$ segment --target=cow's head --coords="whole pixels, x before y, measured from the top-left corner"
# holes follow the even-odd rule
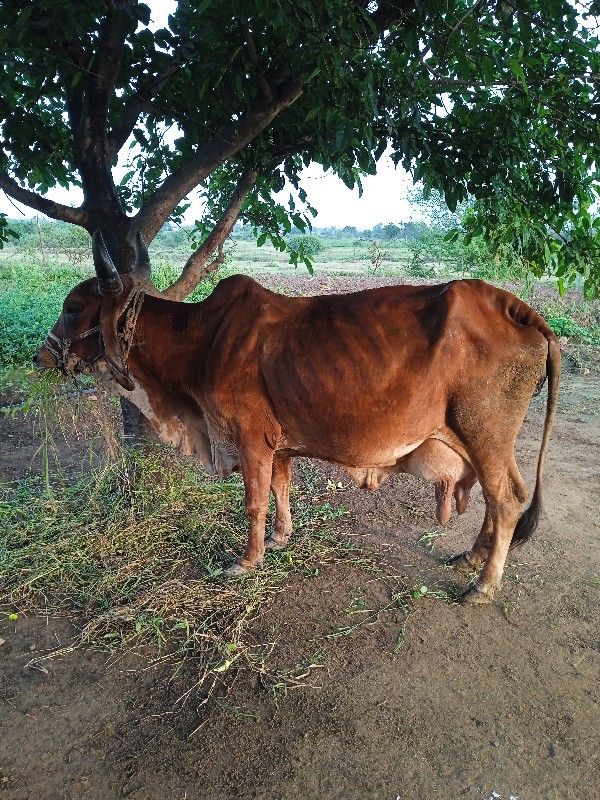
[[[34,362],[37,367],[60,370],[71,377],[78,372],[89,373],[94,371],[97,365],[105,364],[114,379],[126,390],[133,391],[134,385],[129,375],[126,359],[126,333],[119,330],[122,319],[128,310],[144,296],[139,289],[150,280],[150,269],[147,249],[140,233],[136,235],[136,263],[133,275],[119,275],[109,254],[100,231],[93,234],[92,246],[96,277],[80,283],[66,296],[61,314],[35,357]]]

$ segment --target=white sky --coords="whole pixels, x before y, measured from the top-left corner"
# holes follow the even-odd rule
[[[359,197],[358,189],[350,190],[333,173],[325,174],[320,166],[312,165],[302,173],[301,184],[308,194],[308,201],[319,212],[312,225],[319,228],[352,226],[362,229],[369,229],[378,223],[398,222],[407,221],[411,216],[410,207],[406,200],[407,189],[412,185],[412,178],[400,168],[396,169],[391,161],[384,156],[379,160],[377,175],[365,177],[363,181],[363,195]],[[166,25],[168,16],[175,8],[175,0],[146,0],[152,11],[152,21],[150,27],[157,29]],[[22,204],[14,203],[0,191],[0,211],[16,219],[35,216],[35,212]],[[75,187],[70,190],[58,189],[52,190],[47,194],[48,198],[67,205],[78,206],[82,201],[81,191]],[[191,195],[192,205],[183,220],[191,223],[202,214],[202,205]],[[284,190],[279,196],[284,203],[290,191]]]
[[[412,178],[401,169],[396,169],[389,159],[382,157],[378,165],[378,175],[363,177],[363,195],[359,198],[358,189],[349,190],[340,179],[331,174],[325,174],[320,166],[312,165],[303,172],[301,185],[307,192],[309,201],[319,212],[313,223],[314,227],[323,228],[333,227],[342,228],[348,225],[368,230],[378,223],[399,222],[408,221],[414,214],[406,198],[407,189],[412,185]],[[0,191],[0,211],[15,219],[35,217],[35,212],[22,204],[12,201]],[[59,188],[48,192],[47,197],[67,205],[78,206],[83,199],[79,189],[75,187],[70,190]],[[202,207],[199,201],[194,202],[192,195],[192,206],[186,214],[184,221],[190,224],[202,214]],[[276,198],[286,201],[289,193],[285,188]]]

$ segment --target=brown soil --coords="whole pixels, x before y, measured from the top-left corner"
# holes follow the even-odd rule
[[[31,617],[2,623],[0,653],[0,798],[41,800],[168,799],[357,800],[557,800],[597,798],[600,781],[600,579],[599,497],[600,493],[600,369],[592,357],[583,365],[579,357],[566,360],[561,409],[546,463],[544,518],[533,540],[510,556],[503,590],[491,605],[471,609],[433,599],[419,599],[407,622],[402,647],[402,619],[390,610],[346,636],[330,636],[363,620],[356,597],[369,609],[385,608],[396,582],[348,565],[325,566],[317,577],[293,579],[255,621],[254,640],[276,642],[270,666],[290,669],[297,665],[298,687],[276,695],[243,670],[221,693],[221,700],[202,706],[196,693],[180,701],[197,678],[192,664],[175,676],[157,667],[150,669],[143,651],[119,658],[84,648],[60,657],[78,629],[66,619]],[[482,518],[482,496],[476,489],[466,515],[452,520],[432,553],[418,538],[438,528],[434,518],[433,488],[401,475],[390,479],[374,495],[348,487],[347,476],[321,464],[319,481],[341,480],[346,488],[336,496],[351,512],[339,529],[372,549],[385,574],[431,590],[461,583],[459,576],[441,566],[440,557],[465,548],[475,536]],[[39,467],[34,456],[37,445],[25,420],[18,418],[0,420],[0,480],[9,480]],[[531,484],[541,438],[544,397],[535,400],[518,442],[518,461]],[[75,443],[62,454],[68,468],[77,471],[89,452],[87,443]],[[39,652],[58,653],[44,663],[46,672],[26,666]],[[350,285],[329,278],[321,291]],[[308,658],[325,666],[308,670],[299,665]],[[297,290],[310,291],[316,285],[306,280]]]

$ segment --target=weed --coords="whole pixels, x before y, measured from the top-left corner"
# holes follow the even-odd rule
[[[303,483],[306,489],[310,494],[315,495],[317,494],[318,486],[320,479],[320,474],[312,462],[304,459],[298,459],[297,464]]]
[[[426,549],[431,552],[434,548],[436,540],[447,535],[445,531],[435,530],[434,531],[428,532],[423,535],[418,539],[417,544],[422,546]]]
[[[306,681],[315,669],[323,669],[326,664],[326,654],[320,649],[306,657],[296,664],[284,669],[273,671],[268,668],[266,660],[262,660],[257,670],[260,678],[261,684],[271,692],[274,701],[277,706],[281,697],[285,697],[290,690],[304,687],[320,688]]]
[[[455,602],[458,593],[446,590],[432,589],[425,585],[420,585],[413,588],[404,588],[392,594],[392,599],[388,608],[397,607],[404,614],[404,619],[400,626],[395,649],[398,651],[403,647],[406,639],[406,627],[407,621],[410,615],[414,611],[415,603],[423,599],[430,599],[439,600],[449,603]]]
[[[389,256],[389,252],[380,248],[377,240],[372,240],[369,250],[370,268],[374,273],[381,267],[383,263]]]
[[[600,346],[600,326],[591,327],[584,327],[571,318],[563,316],[549,317],[547,320],[549,326],[558,337],[571,337],[591,346]]]
[[[368,609],[367,607],[364,589],[360,588],[354,589],[350,592],[350,598],[351,598],[349,606],[346,608],[345,613],[351,615],[368,613],[372,613],[372,609]]]

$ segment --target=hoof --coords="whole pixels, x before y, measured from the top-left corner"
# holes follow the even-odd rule
[[[286,548],[289,543],[291,537],[289,536],[284,538],[278,539],[271,535],[265,541],[265,549],[277,550],[281,550]]]
[[[464,552],[453,556],[446,560],[446,565],[454,568],[463,573],[469,573],[478,572],[484,564],[476,562],[470,560],[471,556],[471,551],[464,551]]]
[[[463,605],[484,605],[490,603],[493,598],[494,590],[489,588],[486,592],[475,584],[473,584],[467,588],[467,589],[459,598],[459,603]]]
[[[253,571],[258,567],[261,566],[261,562],[257,564],[253,565],[248,562],[242,563],[242,560],[235,562],[222,573],[221,578],[228,579],[239,577]]]

